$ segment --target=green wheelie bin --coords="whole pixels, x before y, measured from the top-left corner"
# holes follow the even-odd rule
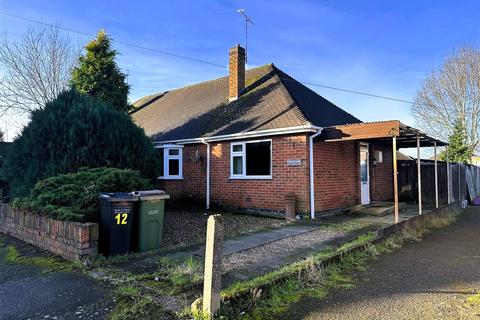
[[[161,190],[149,190],[147,191],[135,191],[131,193],[138,201],[137,213],[135,217],[135,233],[133,245],[134,251],[143,252],[160,248],[160,244],[163,236],[163,225],[165,200],[171,197]]]

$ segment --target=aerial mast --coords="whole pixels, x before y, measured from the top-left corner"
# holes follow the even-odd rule
[[[248,52],[248,25],[249,23],[253,25],[255,25],[254,24],[250,17],[248,17],[245,13],[245,9],[241,8],[243,9],[238,9],[237,11],[241,16],[245,23],[245,62],[247,62]]]

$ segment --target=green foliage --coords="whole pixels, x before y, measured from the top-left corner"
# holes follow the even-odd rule
[[[111,48],[111,38],[106,34],[104,30],[98,32],[97,38],[89,43],[85,46],[86,52],[85,56],[80,56],[78,65],[72,72],[71,85],[79,91],[85,93],[101,100],[112,106],[116,109],[124,112],[128,111],[130,107],[127,100],[130,87],[126,82],[126,75],[121,72],[115,60],[118,53]]]
[[[165,318],[165,313],[160,305],[156,302],[154,297],[148,294],[143,293],[138,287],[132,286],[121,286],[116,289],[114,294],[118,301],[117,305],[109,316],[109,319],[114,320],[136,320],[161,319]]]
[[[473,154],[473,150],[469,146],[467,143],[467,136],[466,129],[462,122],[459,118],[455,123],[454,129],[449,139],[449,144],[448,151],[449,161],[453,162],[464,163],[470,162],[471,158]],[[442,160],[446,160],[446,153],[443,153],[440,155]]]
[[[75,172],[84,167],[105,167],[128,168],[141,171],[144,176],[151,178],[155,177],[158,161],[156,152],[151,142],[142,129],[135,125],[128,115],[118,111],[99,101],[73,90],[61,93],[55,100],[48,103],[44,109],[33,111],[30,123],[23,130],[21,136],[10,145],[4,162],[1,169],[2,174],[10,184],[11,197],[27,195],[36,182],[41,179],[63,173]]]
[[[7,247],[5,258],[5,262],[12,264],[21,264],[32,265],[40,268],[44,273],[62,271],[70,271],[74,269],[74,264],[57,257],[53,256],[24,256],[13,246],[11,245]]]
[[[58,220],[89,221],[93,222],[98,221],[99,205],[98,197],[100,192],[127,192],[129,191],[147,189],[151,187],[149,181],[141,177],[140,172],[127,169],[105,168],[96,168],[92,169],[82,169],[75,173],[64,174],[52,177],[39,181],[31,191],[30,196],[16,199],[13,203],[14,208],[40,212]]]

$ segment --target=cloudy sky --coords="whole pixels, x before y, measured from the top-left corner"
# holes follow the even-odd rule
[[[411,101],[426,74],[441,64],[444,57],[457,47],[466,43],[478,45],[480,37],[480,27],[478,23],[479,1],[274,1],[181,1],[114,1],[0,0],[0,31],[6,32],[11,40],[17,39],[31,23],[1,14],[3,12],[50,23],[89,34],[94,34],[101,28],[105,29],[115,40],[195,58],[226,66],[229,47],[237,43],[244,43],[244,25],[236,9],[243,8],[256,24],[249,29],[248,57],[250,66],[257,66],[272,62],[298,80],[313,83],[359,91]],[[181,59],[127,45],[115,44],[115,48],[120,52],[119,64],[128,75],[128,80],[132,87],[130,98],[132,102],[142,96],[226,75],[226,68]],[[409,104],[379,99],[317,87],[310,87],[320,94],[364,121],[398,119],[414,126]],[[89,41],[88,37],[70,33],[71,40],[81,45]],[[18,130],[18,125],[8,124],[10,141]],[[5,128],[5,119],[1,119],[0,128]]]

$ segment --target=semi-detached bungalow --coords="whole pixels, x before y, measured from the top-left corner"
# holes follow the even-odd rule
[[[131,117],[152,139],[163,163],[163,169],[157,181],[173,198],[205,201],[207,208],[213,206],[279,214],[285,213],[285,194],[292,193],[296,196],[298,212],[315,218],[315,214],[329,212],[375,201],[393,201],[396,176],[393,172],[395,154],[392,150],[405,147],[443,145],[443,143],[397,121],[364,123],[300,83],[272,64],[245,71],[245,50],[237,45],[229,50],[229,76],[145,97],[134,103],[137,110]]]

